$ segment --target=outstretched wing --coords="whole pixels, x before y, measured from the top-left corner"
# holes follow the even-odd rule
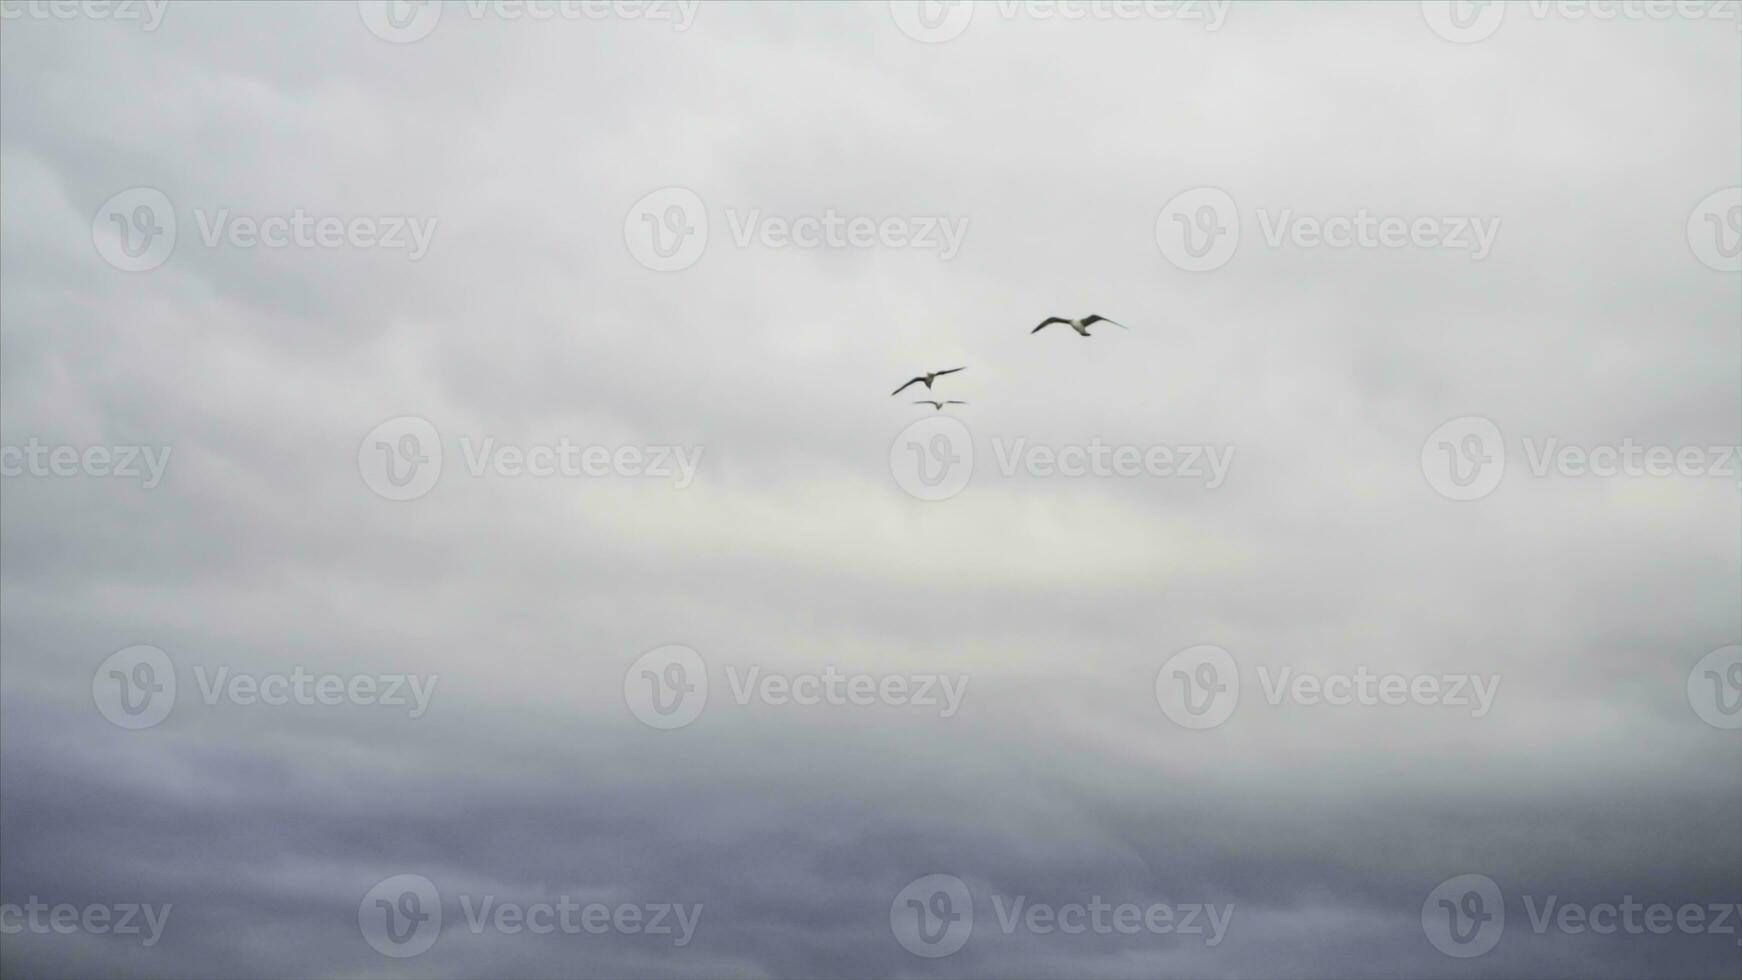
[[[942,405],[939,401],[925,400],[913,401],[913,404],[920,404],[931,405],[941,410]]]
[[[957,400],[948,400],[942,404],[960,404],[964,405],[969,404],[965,401]]]
[[[937,377],[965,370],[965,366],[936,372]]]
[[[1037,333],[1042,329],[1049,325],[1057,323],[1070,323],[1067,319],[1054,316],[1044,320],[1031,331],[1031,334]]]
[[[922,382],[924,379],[921,377],[915,377],[901,386],[891,393],[892,396],[897,394],[914,384]]]
[[[1098,322],[1106,322],[1124,329],[1131,329],[1118,322],[1097,314],[1092,314],[1085,318],[1083,322],[1086,327]]]

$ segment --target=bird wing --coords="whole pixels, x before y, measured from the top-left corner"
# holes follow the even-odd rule
[[[1097,322],[1106,322],[1127,330],[1131,329],[1118,322],[1097,314],[1092,314],[1083,320],[1085,327]]]
[[[935,406],[941,410],[942,406],[940,402],[929,400],[919,400],[912,403],[915,404],[923,404]]]
[[[1044,320],[1031,331],[1031,334],[1037,333],[1046,326],[1056,323],[1066,323],[1070,322],[1063,317],[1050,317]]]
[[[944,402],[944,404],[968,404],[967,402],[959,400],[949,400]]]
[[[949,369],[936,372],[936,376],[941,376],[965,370],[965,367],[959,367],[957,368]]]
[[[913,384],[922,382],[924,379],[921,377],[915,377],[901,386],[891,393],[892,396],[898,394]]]

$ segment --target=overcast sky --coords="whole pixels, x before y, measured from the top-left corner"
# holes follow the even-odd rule
[[[1742,31],[1723,5],[1662,18],[1642,9],[1301,4],[980,7],[969,14],[899,3],[618,7],[471,5],[140,4],[113,11],[5,0],[0,42],[0,906],[0,966],[8,976],[1742,977],[1742,928],[1602,935],[1532,919],[1544,905],[1742,903],[1742,502],[1734,452],[1742,432]],[[467,920],[481,901],[700,909],[688,939],[629,926],[535,934]],[[1232,907],[1224,933],[1058,931],[1003,917],[1023,906]],[[29,904],[170,906],[160,936],[29,927]],[[1450,955],[1434,923],[1471,895],[1465,874],[1496,886],[1506,916]],[[433,909],[400,875],[428,880],[443,921],[417,956],[370,924]],[[1314,690],[1395,674],[1408,703],[1315,703]],[[877,684],[872,703],[781,704],[781,686]],[[1590,471],[1628,446],[1680,454],[1673,470]],[[972,917],[970,934],[933,942],[925,909]],[[1111,316],[1086,339],[1042,317]],[[666,709],[701,664],[707,697]],[[964,370],[890,397],[918,372]]]

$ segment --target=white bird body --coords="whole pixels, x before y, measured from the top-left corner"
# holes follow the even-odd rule
[[[1122,324],[1097,314],[1093,314],[1079,319],[1059,317],[1049,317],[1033,329],[1030,334],[1035,333],[1054,323],[1060,323],[1070,326],[1076,333],[1085,338],[1090,336],[1090,327],[1099,322],[1106,322],[1125,329],[1130,329]]]
[[[939,377],[965,370],[964,366],[957,368],[928,372],[920,376],[916,376],[899,387],[890,394],[895,395],[916,383],[923,383],[929,392],[932,387],[933,381]]]

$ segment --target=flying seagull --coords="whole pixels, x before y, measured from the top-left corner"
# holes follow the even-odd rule
[[[929,391],[934,380],[941,376],[965,370],[965,366],[952,369],[930,372],[921,376],[915,377],[896,389],[891,396],[898,394],[915,383],[923,383]]]
[[[1036,333],[1055,322],[1068,325],[1083,337],[1090,337],[1089,328],[1094,324],[1100,322],[1106,322],[1125,329],[1129,328],[1108,318],[1096,314],[1092,314],[1081,319],[1070,319],[1056,316],[1047,318],[1032,330],[1031,334]]]
[[[956,400],[946,400],[942,401],[936,400],[920,400],[912,403],[916,404],[925,404],[934,406],[937,410],[941,412],[945,405],[956,404],[964,405],[969,403],[964,401]]]

